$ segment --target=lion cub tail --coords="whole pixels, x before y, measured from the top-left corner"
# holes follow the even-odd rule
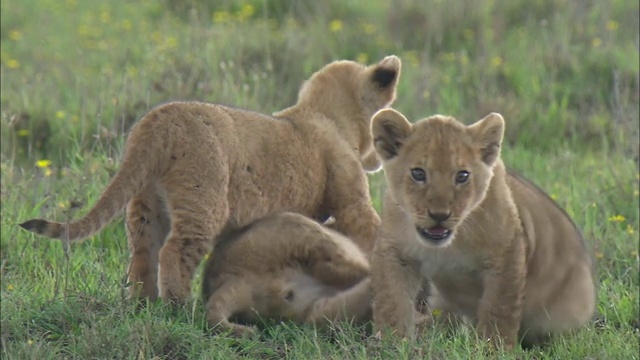
[[[32,219],[18,225],[28,231],[51,238],[78,241],[87,238],[100,230],[122,212],[129,200],[146,187],[150,180],[166,169],[162,160],[158,159],[162,153],[163,141],[154,141],[150,147],[148,141],[141,143],[132,140],[133,137],[140,137],[140,132],[134,133],[135,127],[130,136],[128,148],[125,152],[121,167],[91,210],[81,219],[65,223],[56,222],[43,219]]]
[[[43,219],[32,219],[18,225],[28,231],[51,238],[73,241],[78,241],[86,238],[97,232],[110,222],[114,217],[120,213],[126,202],[119,198],[103,196],[87,215],[76,221],[65,223],[56,222]],[[108,190],[105,194],[107,196]]]
[[[90,236],[100,230],[122,211],[129,199],[135,195],[141,187],[143,180],[140,175],[143,175],[143,171],[132,171],[127,169],[124,162],[122,168],[113,179],[105,191],[91,210],[82,218],[72,222],[64,223],[50,221],[43,219],[32,219],[18,225],[28,231],[51,238],[68,240],[72,241],[81,240]]]

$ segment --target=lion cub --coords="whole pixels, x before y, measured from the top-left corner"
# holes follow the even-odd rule
[[[245,110],[198,102],[172,102],[153,109],[134,126],[129,135],[120,169],[92,209],[81,219],[68,223],[34,219],[20,225],[27,230],[53,238],[79,240],[92,235],[113,219],[126,206],[126,226],[131,255],[129,273],[132,297],[140,296],[155,299],[159,294],[165,300],[181,302],[190,296],[190,281],[199,262],[213,247],[217,237],[223,230],[240,228],[264,216],[282,211],[292,211],[317,219],[335,218],[334,228],[356,242],[364,252],[371,252],[380,221],[371,203],[365,170],[377,170],[381,165],[373,149],[370,128],[372,114],[393,102],[401,67],[400,58],[389,56],[374,65],[366,66],[350,61],[336,61],[316,72],[300,89],[297,105],[276,113],[273,117]]]
[[[376,332],[390,326],[398,335],[410,337],[414,334],[412,302],[423,280],[429,281],[436,296],[431,302],[432,307],[442,309],[445,313],[461,315],[475,321],[479,335],[510,347],[523,337],[526,344],[537,344],[551,334],[564,332],[583,325],[593,316],[595,302],[595,294],[590,257],[579,232],[568,215],[540,190],[522,178],[508,174],[499,156],[504,129],[504,121],[501,115],[494,113],[467,127],[450,117],[436,115],[412,124],[400,113],[392,109],[378,111],[371,122],[376,151],[383,160],[383,167],[388,186],[384,199],[381,232],[372,257],[373,315]]]
[[[222,331],[229,330],[238,336],[255,334],[252,327],[232,322],[236,320],[243,323],[254,323],[260,318],[273,318],[325,326],[331,321],[340,320],[369,321],[371,316],[371,294],[369,274],[369,264],[364,253],[349,239],[301,215],[293,213],[280,213],[260,219],[244,228],[222,236],[208,261],[203,277],[203,294],[209,325]]]

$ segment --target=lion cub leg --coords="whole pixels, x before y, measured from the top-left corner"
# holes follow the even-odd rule
[[[502,261],[494,262],[492,267],[483,271],[482,278],[484,285],[484,291],[477,310],[477,327],[478,333],[484,340],[490,340],[497,345],[502,339],[505,349],[513,348],[518,340],[518,334],[522,318],[526,272],[524,245],[524,238],[515,238],[512,243],[512,247],[504,250]]]
[[[184,303],[191,294],[191,280],[196,268],[205,255],[212,250],[216,237],[221,231],[229,218],[229,206],[227,197],[229,176],[226,168],[213,159],[191,159],[192,163],[188,163],[188,167],[175,165],[176,170],[165,175],[161,181],[163,186],[167,191],[167,199],[171,217],[171,230],[168,239],[160,251],[159,262],[158,282],[160,294],[163,300],[178,303]],[[205,162],[206,166],[201,165],[197,160]],[[187,162],[186,157],[180,160]]]
[[[583,263],[574,265],[564,278],[558,289],[544,305],[528,311],[520,329],[523,345],[530,346],[544,344],[556,335],[560,335],[581,327],[592,319],[596,296],[592,277],[590,264]]]
[[[126,225],[128,244],[130,252],[130,260],[128,274],[128,281],[131,285],[129,289],[129,297],[134,300],[147,298],[152,301],[156,301],[158,294],[157,284],[158,254],[170,230],[170,221],[163,201],[153,187],[149,187],[130,201],[126,211]]]
[[[211,295],[206,305],[206,317],[209,326],[216,331],[220,332],[229,331],[235,336],[239,337],[248,336],[250,337],[255,335],[255,331],[252,327],[230,322],[229,318],[236,314],[251,311],[252,296],[250,287],[247,283],[236,278],[227,281]]]
[[[415,318],[418,312],[415,308],[415,301],[422,285],[417,269],[407,264],[392,246],[385,246],[388,242],[379,240],[377,244],[378,248],[374,251],[372,261],[372,282],[374,297],[373,313],[374,329],[375,334],[386,328],[394,329],[396,336],[412,338],[415,332],[417,322]]]
[[[354,321],[357,323],[363,323],[371,318],[371,282],[370,278],[366,278],[347,290],[340,291],[334,295],[322,297],[315,301],[306,317],[305,322],[326,327],[335,321]]]
[[[247,247],[255,250],[262,249],[278,249],[277,256],[283,264],[295,262],[317,281],[328,286],[341,289],[346,289],[356,284],[369,275],[369,263],[364,253],[350,239],[339,233],[326,228],[309,219],[297,214],[283,213],[272,217],[268,222],[261,224],[261,231],[250,232],[243,240]]]
[[[345,239],[345,244],[339,245],[334,243],[332,239],[320,236],[307,239],[311,242],[307,256],[306,262],[310,274],[320,282],[336,288],[348,288],[356,284],[369,275],[369,264],[360,251],[352,243],[348,243],[349,240]]]
[[[328,207],[334,210],[333,216],[335,220],[331,227],[349,238],[359,246],[362,251],[368,256],[372,253],[375,241],[380,225],[380,218],[373,206],[370,198],[369,189],[366,176],[362,171],[353,171],[349,176],[349,171],[340,171],[340,178],[330,178],[326,187],[333,190],[329,192],[328,201]],[[356,164],[352,166],[359,168],[360,164]]]

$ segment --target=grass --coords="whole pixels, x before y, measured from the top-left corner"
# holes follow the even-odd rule
[[[622,0],[586,3],[563,0],[463,1],[459,2],[400,0],[389,5],[354,0],[317,2],[277,1],[147,0],[135,1],[25,0],[1,3],[0,40],[1,220],[1,357],[6,359],[111,358],[168,359],[285,358],[298,359],[389,358],[624,359],[638,359],[640,330],[638,237],[640,223],[638,211],[639,4]],[[257,341],[211,335],[206,331],[202,306],[198,300],[176,313],[156,303],[139,312],[125,301],[127,248],[121,219],[90,240],[71,247],[21,232],[15,224],[32,217],[43,216],[62,220],[81,215],[96,199],[117,167],[125,132],[151,107],[175,99],[192,99],[236,105],[269,114],[293,103],[302,81],[323,64],[342,57],[371,63],[392,52],[403,58],[403,72],[395,107],[413,119],[444,112],[469,123],[495,110],[503,114],[507,122],[507,141],[503,153],[506,162],[542,187],[575,218],[593,252],[599,284],[598,320],[572,335],[557,339],[548,348],[492,354],[465,327],[448,334],[431,328],[416,343],[374,340],[365,329],[339,323],[331,334],[318,334],[312,327],[267,323]],[[384,181],[379,173],[369,179],[375,206],[379,209]]]

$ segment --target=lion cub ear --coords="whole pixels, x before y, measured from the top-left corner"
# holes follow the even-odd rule
[[[500,154],[501,145],[503,138],[505,125],[503,117],[497,113],[491,113],[484,118],[469,126],[468,128],[476,142],[480,147],[482,161],[492,167]]]
[[[379,156],[385,161],[395,157],[412,130],[412,125],[400,112],[390,108],[379,110],[374,116],[373,114],[372,123],[372,133],[374,141],[374,147]]]
[[[373,65],[371,71],[371,78],[374,83],[383,89],[389,88],[395,86],[400,75],[401,67],[401,61],[398,57],[394,55],[390,55],[381,60],[378,64]]]

